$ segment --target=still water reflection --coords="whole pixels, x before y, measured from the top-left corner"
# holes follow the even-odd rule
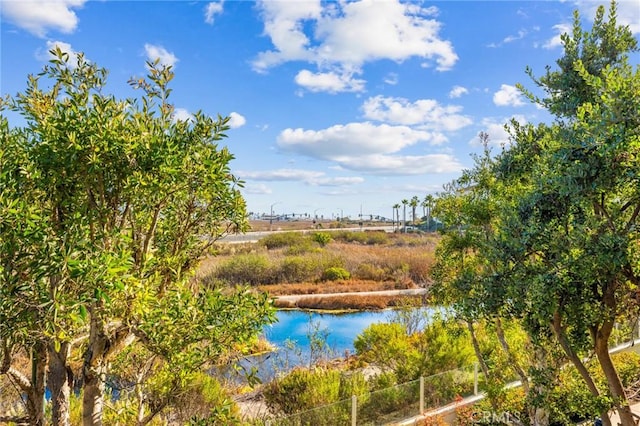
[[[317,360],[319,354],[325,359],[339,358],[355,352],[353,345],[355,338],[371,324],[389,322],[393,316],[393,311],[389,310],[381,311],[368,311],[348,313],[325,313],[311,312],[292,310],[294,311],[278,311],[277,316],[278,322],[264,328],[264,336],[277,348],[274,352],[259,356],[247,358],[240,363],[243,370],[248,371],[254,369],[257,377],[264,381],[270,380],[275,374],[285,372],[296,366],[307,365]],[[310,336],[315,332],[324,338],[326,345],[321,354],[313,353],[310,348]],[[415,308],[426,313],[431,312],[433,308]]]

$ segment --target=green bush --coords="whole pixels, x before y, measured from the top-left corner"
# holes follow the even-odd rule
[[[318,368],[311,370],[299,368],[292,371],[283,378],[276,380],[267,385],[264,391],[264,395],[267,403],[274,410],[289,414],[336,402],[339,398],[340,374],[339,370],[333,370]]]
[[[285,249],[285,254],[290,256],[301,255],[314,252],[314,250],[318,250],[318,248],[309,237],[305,237],[305,238],[298,241],[296,243],[289,246]]]
[[[264,245],[268,250],[286,247],[290,247],[301,243],[304,240],[308,238],[300,232],[279,232],[268,235],[260,240],[260,243]]]
[[[289,283],[313,281],[319,274],[317,262],[312,257],[292,256],[284,259],[280,266],[279,275],[280,281]]]
[[[348,243],[359,243],[365,245],[381,245],[388,244],[390,240],[389,235],[383,231],[368,231],[364,232],[358,231],[337,231],[332,233],[333,239],[337,241]]]
[[[203,373],[195,374],[194,379],[187,389],[181,393],[173,404],[170,410],[173,418],[183,424],[209,426],[237,425],[241,424],[240,417],[240,412],[237,406],[231,399],[222,386],[215,378]]]
[[[253,285],[273,283],[272,268],[267,257],[257,254],[244,254],[232,257],[224,263],[220,265],[214,273],[215,277],[224,281],[231,285],[237,285],[248,284]]]
[[[383,268],[367,263],[362,263],[357,266],[356,270],[353,277],[364,280],[383,281],[387,278],[387,272]]]
[[[352,395],[366,395],[368,387],[364,376],[360,373],[345,372],[335,369],[317,367],[312,369],[306,369],[300,368],[292,370],[289,374],[266,385],[264,389],[264,395],[267,405],[275,412],[286,414],[292,414],[335,403],[342,400],[349,400]],[[331,415],[341,417],[345,414],[350,415],[350,403],[343,406],[345,413],[331,413]],[[327,422],[321,421],[312,424],[324,424]],[[315,415],[320,416],[321,411]],[[337,417],[333,417],[334,423]]]
[[[313,240],[323,247],[327,244],[332,240],[332,238],[330,234],[326,232],[317,232],[312,235]]]
[[[351,276],[350,272],[341,267],[328,267],[322,274],[321,280],[326,281],[330,281],[345,280],[350,278]]]
[[[398,322],[371,324],[355,339],[354,344],[357,353],[362,360],[381,366],[383,370],[393,372],[400,382],[415,380],[421,376],[429,376],[440,372],[473,365],[474,357],[473,349],[469,337],[456,321],[435,318],[419,332],[408,334],[406,325]]]

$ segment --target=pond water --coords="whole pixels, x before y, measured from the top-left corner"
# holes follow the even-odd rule
[[[309,337],[315,330],[326,336],[326,342],[329,349],[338,356],[343,356],[346,351],[354,352],[353,342],[358,334],[371,324],[382,322],[388,322],[391,311],[368,311],[349,313],[323,313],[299,311],[277,311],[278,322],[264,328],[264,336],[279,349],[283,349],[289,346],[291,342],[295,343],[296,347],[303,352],[308,352],[310,347]]]
[[[264,336],[276,347],[276,351],[268,354],[246,358],[240,362],[241,371],[255,370],[256,376],[263,381],[271,380],[275,374],[287,371],[297,366],[313,364],[318,358],[327,359],[341,358],[346,355],[355,353],[353,343],[356,337],[371,324],[389,322],[393,314],[393,310],[351,312],[347,313],[324,313],[293,310],[291,311],[277,311],[278,322],[264,328]],[[319,336],[327,344],[320,353],[311,351],[310,337],[314,335]],[[432,313],[432,308],[417,308]]]

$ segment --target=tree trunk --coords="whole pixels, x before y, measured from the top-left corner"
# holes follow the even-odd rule
[[[44,411],[44,399],[46,375],[47,357],[46,345],[41,342],[36,343],[32,349],[31,354],[31,380],[12,365],[13,361],[12,356],[12,349],[6,341],[2,341],[0,351],[0,375],[7,375],[10,380],[25,397],[24,404],[27,411],[27,415],[26,420],[30,425],[41,426],[45,424]],[[18,422],[19,423],[26,419],[13,416],[4,416],[0,419],[0,423]]]
[[[485,377],[485,380],[490,381],[490,375],[488,367],[482,355],[473,324],[470,320],[466,320],[467,326],[470,333],[475,354],[481,369]],[[489,396],[489,400],[493,410],[497,413],[497,405],[495,399]]]
[[[107,369],[105,357],[109,346],[109,340],[103,323],[98,317],[95,312],[95,306],[90,309],[91,320],[88,345],[85,353],[82,373],[83,381],[83,391],[82,420],[84,426],[102,426],[103,399]]]
[[[636,424],[631,412],[627,398],[622,384],[616,369],[612,362],[608,348],[609,337],[614,324],[610,321],[606,321],[595,336],[595,352],[603,372],[607,380],[610,392],[612,396],[619,415],[622,426],[635,426]]]
[[[83,402],[82,417],[84,426],[101,426],[104,403],[104,398],[106,367],[100,362],[89,368],[83,368]]]
[[[500,317],[496,317],[494,321],[498,340],[502,348],[506,353],[508,361],[520,379],[525,395],[528,395],[530,391],[529,380],[527,375],[518,362],[509,345],[505,337]],[[546,416],[546,424],[548,424],[548,413],[542,412],[538,412],[538,407],[529,407],[527,411],[531,422],[534,425],[542,425]]]
[[[542,372],[548,371],[548,360],[547,356],[548,353],[544,347],[537,343],[534,347],[534,367],[538,372],[537,377]],[[530,414],[532,426],[549,426],[549,410],[540,406],[535,406],[531,408],[533,415]],[[547,391],[546,384],[545,386],[546,379],[542,379],[537,382],[533,378],[533,389],[531,390],[534,394],[534,396],[539,395],[544,395]],[[544,375],[547,376],[548,372]]]
[[[48,386],[51,393],[52,415],[52,424],[55,426],[70,426],[69,409],[69,401],[72,383],[73,379],[71,371],[67,364],[71,346],[68,342],[61,343],[59,350],[55,349],[53,342],[49,342],[49,363]]]
[[[501,346],[505,352],[508,360],[514,370],[520,379],[524,390],[527,395],[529,392],[529,383],[528,376],[517,361],[505,337],[500,317],[496,317],[495,320],[496,333]]]
[[[82,420],[84,426],[101,426],[103,414],[105,382],[108,371],[110,359],[125,347],[133,342],[133,335],[128,327],[122,326],[110,332],[96,312],[102,306],[92,306],[89,310],[91,317],[88,344],[85,352],[82,372],[83,382]]]
[[[32,356],[32,374],[30,390],[28,393],[27,404],[27,408],[29,415],[31,425],[40,426],[45,425],[44,410],[45,387],[46,377],[47,355],[46,345],[40,342],[34,345]]]
[[[568,358],[576,368],[586,384],[591,394],[597,397],[601,395],[585,365],[580,358],[575,352],[571,346],[562,326],[560,313],[556,310],[554,313],[552,324],[552,329],[560,345]],[[604,426],[611,426],[611,422],[607,411],[601,412],[601,419]]]

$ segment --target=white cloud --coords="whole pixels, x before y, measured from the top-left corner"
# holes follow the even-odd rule
[[[208,3],[205,9],[205,22],[209,24],[214,24],[215,16],[221,14],[223,11],[223,6],[224,0],[215,1]]]
[[[308,185],[315,186],[347,186],[359,184],[365,181],[362,177],[327,177],[324,172],[296,169],[278,169],[269,171],[240,171],[236,173],[241,179],[249,179],[261,181],[287,181],[302,182]]]
[[[383,81],[387,84],[390,85],[396,85],[398,82],[398,74],[396,73],[390,72],[392,73],[387,74]]]
[[[392,126],[385,124],[377,125],[367,122],[361,123],[349,123],[345,125],[336,125],[322,130],[286,129],[279,134],[277,143],[280,148],[315,158],[340,162],[346,157],[376,154],[386,154],[395,152],[421,141],[430,143],[433,138],[433,134],[429,132],[418,130],[405,126]]]
[[[48,62],[56,57],[49,51],[56,49],[56,48],[69,55],[69,59],[67,63],[67,66],[72,69],[77,67],[78,63],[78,52],[75,51],[69,43],[58,41],[46,41],[46,49],[38,49],[35,53],[36,59],[44,62]]]
[[[171,52],[167,51],[163,46],[148,44],[147,42],[144,46],[145,51],[148,60],[152,62],[158,59],[161,64],[167,66],[174,66],[178,62],[178,58]]]
[[[232,128],[238,128],[244,126],[246,123],[246,118],[240,114],[236,112],[231,112],[229,115],[230,119],[228,125]]]
[[[346,92],[360,92],[364,90],[365,81],[360,79],[355,79],[352,74],[346,73],[338,74],[334,72],[324,72],[314,73],[305,69],[299,72],[295,78],[295,82],[301,86],[312,92],[327,92],[331,93]]]
[[[495,48],[499,47],[505,44],[511,43],[515,41],[523,39],[527,34],[528,33],[525,29],[521,29],[514,35],[510,35],[504,38],[501,42],[497,43],[491,43],[486,47]]]
[[[181,121],[193,121],[194,117],[193,116],[187,109],[181,108],[175,108],[172,115],[172,119],[174,122]]]
[[[271,188],[264,184],[260,183],[246,182],[241,190],[243,192],[249,194],[271,194],[272,192]]]
[[[342,14],[335,17],[326,17],[318,22],[316,34],[322,41],[317,51],[321,61],[335,61],[358,65],[369,61],[388,59],[400,62],[414,56],[434,60],[439,70],[449,70],[458,59],[450,42],[442,40],[437,36],[441,26],[437,20],[427,18],[434,14],[434,9],[423,9],[414,3],[403,4],[398,1],[375,2],[365,0],[363,1],[344,3],[342,7]]]
[[[71,33],[76,29],[78,22],[78,18],[73,9],[82,7],[87,0],[59,0],[55,1],[47,0],[3,0],[0,7],[2,15],[11,22],[38,37],[45,37],[49,30],[55,30],[66,34]]]
[[[418,125],[426,129],[441,131],[454,131],[464,127],[472,123],[470,118],[461,114],[462,107],[453,105],[443,106],[439,104],[436,100],[428,99],[421,99],[414,102],[411,102],[403,98],[399,98],[376,96],[365,101],[363,105],[364,116],[369,119],[396,124],[409,125]]]
[[[418,57],[435,64],[436,69],[442,71],[452,68],[458,59],[451,43],[439,37],[441,23],[432,18],[437,12],[437,8],[423,8],[414,3],[401,3],[395,0],[374,3],[370,0],[322,3],[318,0],[301,2],[295,1],[261,1],[259,5],[264,23],[264,34],[270,37],[274,49],[259,53],[253,63],[254,70],[262,73],[271,67],[290,61],[305,61],[318,67],[317,72],[307,71],[306,77],[314,75],[331,75],[338,76],[358,74],[365,63],[385,59],[401,62],[409,58]],[[343,85],[344,90],[354,91],[352,85]],[[326,86],[335,91],[336,84]],[[319,90],[324,86],[316,85]]]
[[[527,121],[523,115],[515,115],[511,117],[499,119],[495,118],[483,118],[482,123],[483,131],[489,135],[489,144],[495,146],[505,146],[510,144],[510,136],[504,126],[513,119],[523,125]],[[478,136],[475,136],[469,143],[474,146],[479,146],[481,142]]]
[[[409,156],[396,154],[403,149],[419,142],[426,142],[433,145],[441,142],[439,134],[415,129],[405,126],[375,125],[368,122],[337,125],[322,130],[286,129],[278,135],[278,146],[283,150],[293,152],[313,158],[333,162],[342,169],[347,169],[375,174],[398,175],[410,175],[424,173],[447,173],[461,170],[459,162],[450,154],[440,154]]]
[[[429,174],[452,173],[461,171],[463,167],[459,161],[451,155],[447,154],[435,154],[415,156],[386,155],[376,154],[374,155],[358,156],[349,158],[342,161],[342,166],[347,169],[379,175],[408,175]]]
[[[500,90],[494,93],[493,97],[493,101],[495,105],[500,106],[520,106],[525,105],[521,97],[521,94],[517,87],[505,84],[502,84]]]
[[[310,42],[303,30],[304,21],[320,18],[322,11],[320,0],[310,1],[263,1],[259,5],[264,23],[264,33],[269,36],[276,50],[263,52],[259,54],[253,65],[256,70],[263,71],[272,66],[291,60],[307,60],[312,58],[312,52],[307,48]]]
[[[465,94],[469,94],[469,90],[465,87],[457,85],[453,87],[449,93],[449,98],[458,98]]]
[[[561,35],[565,33],[571,33],[572,29],[572,25],[567,23],[560,23],[562,24],[557,24],[552,27],[556,33],[553,37],[546,41],[542,46],[543,48],[547,49],[551,49],[562,46]]]

